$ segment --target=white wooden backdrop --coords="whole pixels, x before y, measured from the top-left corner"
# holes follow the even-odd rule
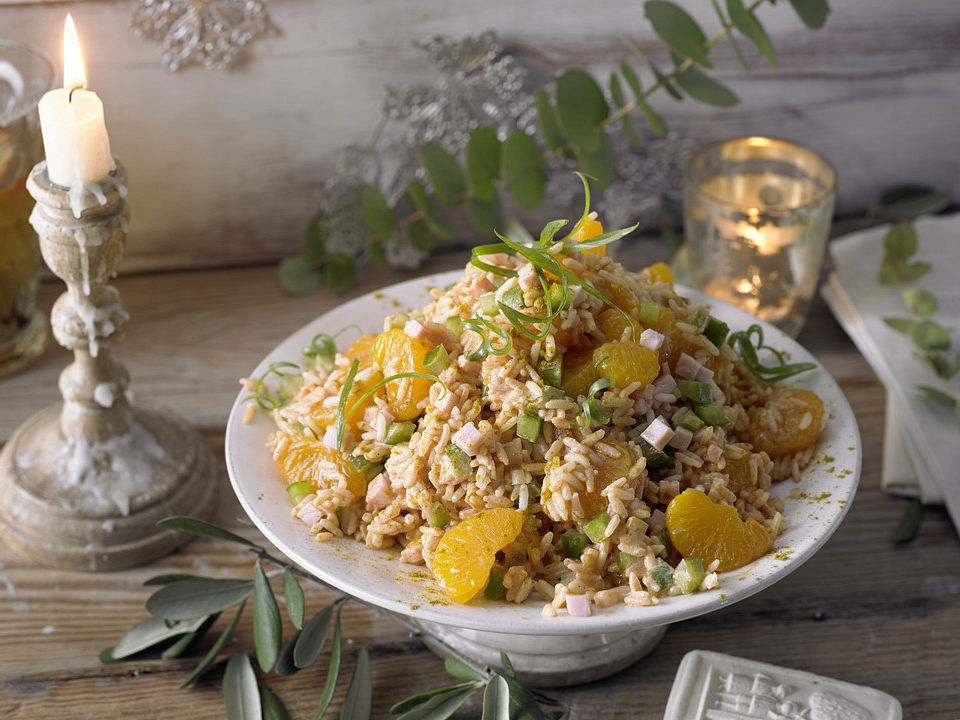
[[[604,73],[625,54],[619,39],[627,35],[647,49],[659,47],[644,23],[641,0],[487,0],[273,0],[268,7],[282,34],[253,43],[248,64],[231,74],[191,68],[172,75],[161,70],[159,46],[131,35],[129,25],[133,4],[127,2],[37,3],[0,1],[0,35],[37,44],[58,60],[64,12],[74,13],[85,48],[90,84],[104,100],[113,147],[131,175],[130,199],[134,215],[125,270],[250,262],[289,254],[299,246],[303,226],[314,210],[321,183],[330,171],[333,150],[346,142],[367,140],[378,119],[384,86],[429,80],[429,63],[413,43],[437,34],[460,35],[495,27],[508,45],[542,69],[581,66]],[[957,197],[960,169],[960,1],[951,0],[832,0],[834,8],[825,29],[814,32],[803,28],[785,1],[760,11],[781,58],[781,69],[772,72],[759,60],[750,74],[742,70],[725,42],[714,51],[721,75],[745,101],[735,109],[719,110],[657,96],[656,105],[677,130],[702,140],[747,133],[769,134],[805,142],[829,156],[840,170],[840,212],[862,210],[882,187],[901,181],[929,182]],[[716,27],[706,0],[686,0],[685,4],[709,27]]]

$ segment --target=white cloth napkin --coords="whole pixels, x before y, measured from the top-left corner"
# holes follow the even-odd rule
[[[916,387],[923,384],[942,389],[943,381],[915,355],[916,347],[909,337],[893,330],[883,322],[883,317],[909,317],[901,299],[904,287],[923,287],[938,296],[939,310],[932,319],[953,331],[951,356],[960,349],[960,263],[960,215],[943,218],[926,218],[914,222],[919,241],[918,253],[910,260],[930,262],[933,268],[922,279],[908,285],[883,285],[876,279],[884,252],[883,241],[889,225],[852,234],[831,243],[830,251],[835,267],[820,293],[888,390],[888,399],[884,454],[883,486],[890,491],[919,497],[924,503],[944,502],[956,527],[960,528],[960,414],[924,396]],[[952,392],[960,397],[960,374],[951,381]]]

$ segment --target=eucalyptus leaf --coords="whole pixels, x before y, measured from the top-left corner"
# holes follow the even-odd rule
[[[278,279],[282,288],[290,294],[300,295],[309,293],[317,289],[321,283],[321,276],[312,263],[303,255],[298,255],[285,258],[278,265]]]
[[[157,527],[168,529],[175,529],[187,532],[246,545],[258,550],[263,550],[262,547],[245,538],[225,529],[202,520],[186,516],[171,516],[156,522]]]
[[[562,73],[556,82],[557,118],[565,136],[573,145],[586,152],[596,152],[599,148],[600,140],[603,135],[601,124],[608,116],[609,110],[603,91],[591,75],[583,70],[573,69]]]
[[[587,175],[591,176],[600,188],[605,188],[612,184],[617,178],[615,149],[611,137],[603,133],[597,152],[578,151],[578,156]]]
[[[136,624],[124,633],[113,648],[112,658],[118,660],[150,648],[163,642],[192,632],[200,628],[207,619],[207,614],[191,619],[169,624],[162,617],[151,617]]]
[[[684,98],[683,96],[671,81],[669,76],[662,71],[655,65],[650,62],[649,66],[657,80],[658,84],[664,88],[677,102],[682,102]]]
[[[280,650],[282,640],[281,633],[281,621],[280,612],[273,591],[258,559],[254,566],[253,595],[253,630],[255,647],[258,662],[263,672],[268,672],[273,669]]]
[[[322,216],[316,216],[308,224],[305,230],[303,248],[303,254],[310,266],[315,267],[321,264],[326,252],[326,232],[322,224]]]
[[[415,248],[424,252],[429,252],[435,247],[437,243],[435,235],[431,232],[426,220],[419,219],[408,225],[408,235],[410,244]]]
[[[646,98],[638,77],[633,69],[626,61],[622,61],[620,65],[621,71],[634,94],[636,102],[642,113],[649,127],[658,135],[662,137],[667,135],[668,128],[662,117],[653,110],[647,102]]]
[[[615,71],[611,71],[609,79],[609,85],[611,97],[616,108],[618,110],[622,109],[627,103],[622,84],[618,75]]]
[[[774,48],[765,30],[762,25],[752,12],[745,7],[743,0],[726,0],[726,5],[732,24],[745,36],[751,41],[760,53],[764,56],[771,67],[776,68],[778,64]]]
[[[216,613],[206,618],[199,628],[183,636],[161,653],[161,658],[166,659],[177,658],[184,654],[187,650],[201,639],[216,621],[221,613]]]
[[[901,221],[892,225],[884,237],[885,258],[899,258],[905,260],[917,252],[918,246],[918,239],[915,229],[909,221]]]
[[[937,323],[930,321],[919,321],[913,326],[912,335],[915,344],[923,350],[944,350],[949,349],[951,342],[948,331]]]
[[[451,205],[466,189],[466,182],[462,171],[456,159],[438,143],[431,142],[423,145],[420,149],[420,158],[434,191],[435,196],[441,205]]]
[[[903,300],[904,304],[911,313],[921,317],[929,317],[936,313],[938,306],[937,298],[933,294],[926,290],[922,289],[908,288],[903,291]]]
[[[712,105],[724,107],[734,106],[739,103],[739,98],[727,87],[694,67],[690,67],[682,71],[678,69],[682,61],[679,57],[673,56],[678,68],[675,79],[680,88],[691,97],[701,102]]]
[[[497,228],[502,226],[503,219],[501,206],[498,195],[494,193],[489,200],[485,201],[472,197],[467,199],[466,208],[468,217],[471,223],[480,235],[485,237],[492,236]]]
[[[936,352],[930,352],[928,356],[927,360],[938,376],[946,379],[950,379],[960,371],[960,352],[957,353],[951,362],[948,358]]]
[[[521,208],[529,210],[536,209],[544,200],[547,178],[547,173],[544,166],[542,152],[533,138],[522,131],[516,130],[508,136],[502,147],[502,165],[508,191]]]
[[[516,674],[508,655],[503,651],[501,649],[500,654],[501,666],[505,676],[510,679],[516,679]]]
[[[657,36],[666,43],[671,50],[682,57],[690,59],[706,68],[713,68],[707,57],[706,38],[696,21],[682,8],[674,3],[663,0],[649,0],[644,4],[645,14]]]
[[[331,653],[325,685],[321,695],[321,699],[315,712],[313,720],[321,720],[329,706],[333,697],[339,676],[341,661],[341,640],[340,607],[338,607],[331,649]]]
[[[395,225],[395,219],[394,214],[380,190],[372,185],[366,183],[361,190],[361,214],[364,221],[375,236],[382,240],[388,240]]]
[[[813,29],[819,29],[825,24],[827,16],[830,10],[827,0],[789,0],[794,10],[807,27]]]
[[[390,710],[394,713],[403,712],[396,720],[444,720],[454,714],[478,689],[478,685],[471,683],[458,685],[419,695],[409,699],[426,697],[427,699],[413,706],[407,706],[399,703]],[[400,708],[411,707],[406,710]]]
[[[750,67],[741,49],[735,34],[731,31],[726,32],[726,36],[734,50],[737,57],[741,65],[744,69],[749,71]],[[710,0],[711,4],[720,20],[721,26],[726,27],[731,24],[726,18],[717,0]]]
[[[918,385],[918,389],[929,398],[948,407],[956,409],[960,404],[955,396],[942,390],[926,385]]]
[[[909,283],[919,279],[928,273],[931,268],[931,264],[924,262],[916,262],[900,267],[898,274],[901,281]]]
[[[324,283],[332,292],[341,293],[346,291],[354,284],[355,276],[355,260],[348,255],[340,253],[328,253],[323,269],[324,275]]]
[[[298,630],[283,644],[274,667],[274,671],[277,675],[284,676],[292,675],[300,669],[296,665],[294,659],[294,651],[302,631]]]
[[[183,580],[168,584],[155,591],[147,601],[146,608],[152,615],[169,620],[190,620],[224,610],[249,596],[253,589],[253,584],[250,580],[230,579],[206,579],[204,580]]]
[[[277,696],[265,686],[261,686],[260,691],[262,706],[262,714],[263,720],[289,720],[289,715]]]
[[[557,120],[556,112],[546,91],[542,89],[538,89],[535,94],[535,103],[539,125],[546,146],[551,150],[560,150],[565,144],[562,132]]]
[[[114,647],[109,647],[100,651],[98,655],[99,662],[102,664],[114,664],[126,662],[125,658],[118,659],[113,657],[113,653]]]
[[[611,96],[618,107],[621,108],[625,107],[627,103],[619,76],[615,72],[611,72],[610,79],[610,84]],[[624,114],[620,122],[624,134],[631,143],[640,150],[644,147],[644,143],[637,133],[631,122],[628,114]]]
[[[366,647],[361,647],[357,659],[357,663],[351,681],[344,699],[341,715],[341,720],[369,720],[372,708],[372,682],[371,678],[368,652]]]
[[[304,668],[314,663],[321,653],[325,644],[331,617],[335,603],[332,603],[319,611],[304,625],[294,651],[294,662],[298,668]]]
[[[371,263],[375,269],[383,269],[385,265],[385,260],[383,242],[378,240],[370,245],[370,259]]]
[[[419,182],[413,180],[408,183],[406,191],[407,195],[413,205],[421,214],[423,219],[431,233],[435,236],[442,239],[451,239],[456,236],[453,228],[438,219],[430,206],[429,199],[425,189]]]
[[[283,578],[283,589],[286,609],[292,623],[298,630],[302,628],[304,617],[304,594],[298,580],[289,567],[284,569]]]
[[[882,218],[892,220],[906,220],[925,214],[933,214],[941,211],[950,205],[951,200],[949,196],[928,186],[911,184],[891,187],[882,192],[876,202],[876,215]]]
[[[922,519],[923,511],[923,507],[920,499],[910,499],[907,504],[900,520],[891,537],[892,542],[897,545],[905,544],[913,540],[918,534]]]
[[[444,662],[445,671],[452,676],[458,679],[468,682],[484,680],[484,676],[476,670],[457,658],[453,657],[447,657]]]
[[[667,226],[662,229],[661,236],[667,246],[674,254],[680,250],[684,243],[684,239],[683,235],[677,232],[674,228]]]
[[[162,586],[176,581],[192,579],[200,580],[211,579],[194,575],[182,573],[168,573],[154,576],[143,582],[143,586]]]
[[[227,664],[223,680],[223,694],[227,720],[262,720],[262,712],[258,686],[252,665],[246,653],[242,651],[237,651],[232,655]]]
[[[219,653],[229,639],[236,627],[245,607],[246,601],[245,599],[238,608],[236,613],[227,627],[223,630],[218,638],[201,661],[186,680],[180,686],[181,689],[200,677],[211,667]]]
[[[494,129],[490,127],[479,127],[472,131],[468,141],[465,154],[467,175],[474,197],[481,201],[490,201],[495,194],[495,182],[499,176],[501,153],[500,142]]]
[[[911,334],[915,323],[911,318],[888,317],[883,318],[884,323],[894,330],[901,333],[907,334]]]
[[[488,683],[483,695],[482,708],[482,720],[510,720],[510,693],[506,679],[495,673]]]

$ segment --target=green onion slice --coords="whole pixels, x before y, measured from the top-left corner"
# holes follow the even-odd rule
[[[737,353],[745,364],[756,377],[768,382],[777,382],[787,378],[817,367],[815,363],[807,362],[793,363],[787,364],[782,352],[764,344],[764,336],[762,328],[756,324],[752,324],[747,330],[731,333],[728,339],[728,343]],[[758,350],[768,350],[774,357],[777,362],[766,365],[760,362],[758,355]]]

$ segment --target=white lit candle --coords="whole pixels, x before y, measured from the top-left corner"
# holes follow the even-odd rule
[[[105,126],[102,102],[95,93],[86,89],[86,78],[78,38],[72,18],[68,13],[65,23],[64,34],[64,87],[47,92],[39,102],[39,114],[49,177],[51,182],[61,186],[77,189],[98,182],[108,175],[115,167],[110,150],[109,139]]]

